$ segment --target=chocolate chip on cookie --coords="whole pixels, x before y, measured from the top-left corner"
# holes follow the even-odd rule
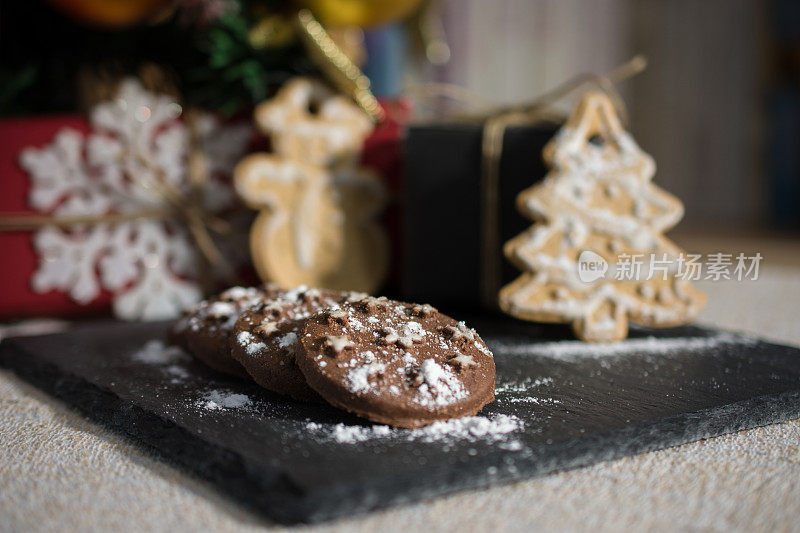
[[[428,305],[400,303],[386,298],[350,297],[338,307],[309,318],[301,332],[300,348],[296,354],[297,364],[310,386],[331,404],[373,421],[399,427],[415,428],[441,420],[476,414],[482,407],[494,399],[495,366],[491,352],[475,331]]]
[[[308,288],[302,286],[285,292],[277,298],[265,301],[242,314],[235,324],[230,343],[231,356],[242,365],[257,384],[274,392],[288,395],[299,400],[321,401],[319,397],[307,384],[304,377],[296,365],[295,357],[300,331],[309,317],[323,310],[336,307],[348,298],[349,294],[336,291]]]
[[[169,341],[185,349],[206,364],[216,370],[241,377],[249,377],[243,368],[230,355],[230,337],[233,327],[241,312],[262,301],[266,298],[273,298],[285,292],[276,286],[270,284],[260,287],[233,287],[216,296],[202,302],[185,312],[183,316],[174,322],[169,333]]]

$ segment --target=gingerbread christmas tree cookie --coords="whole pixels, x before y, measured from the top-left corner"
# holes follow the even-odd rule
[[[579,338],[589,341],[621,340],[627,336],[628,322],[654,327],[675,326],[695,319],[705,302],[705,296],[681,277],[683,251],[662,234],[681,220],[683,208],[679,200],[650,183],[655,171],[655,163],[622,127],[611,102],[605,94],[593,91],[586,94],[566,124],[544,150],[544,157],[551,170],[543,182],[523,191],[518,198],[518,207],[523,214],[537,222],[530,229],[506,243],[504,253],[524,274],[500,290],[499,303],[504,312],[525,320],[571,323]]]

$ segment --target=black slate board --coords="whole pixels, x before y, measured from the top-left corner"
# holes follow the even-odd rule
[[[692,441],[800,416],[800,350],[694,326],[662,331],[634,330],[623,354],[575,342],[551,342],[568,334],[561,327],[524,324],[506,319],[487,318],[470,320],[496,353],[498,400],[484,409],[483,416],[513,415],[525,425],[495,442],[479,436],[467,439],[424,439],[401,429],[363,442],[344,443],[328,437],[337,423],[371,432],[357,419],[326,406],[295,403],[269,393],[253,385],[217,374],[190,360],[163,364],[144,363],[131,356],[148,340],[164,338],[165,324],[95,323],[56,335],[7,339],[0,344],[0,364],[93,417],[140,440],[218,486],[221,492],[282,523],[318,521],[470,488],[483,487]],[[203,407],[210,389],[247,395],[252,403],[248,407],[212,410]]]

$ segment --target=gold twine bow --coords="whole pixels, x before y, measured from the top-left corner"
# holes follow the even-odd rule
[[[208,177],[195,126],[195,116],[190,111],[186,116],[190,134],[187,170],[191,188],[185,196],[175,187],[163,179],[163,171],[140,153],[131,154],[157,178],[147,181],[140,175],[126,175],[135,184],[143,189],[155,192],[167,203],[164,207],[145,209],[133,212],[70,216],[48,215],[37,215],[24,213],[0,215],[0,232],[32,231],[47,227],[65,228],[102,223],[114,224],[144,219],[164,220],[175,219],[183,221],[190,233],[201,258],[199,265],[199,277],[204,290],[208,291],[213,286],[212,269],[220,269],[226,276],[231,274],[230,267],[211,236],[212,232],[221,235],[228,234],[231,229],[229,223],[206,209],[202,201],[203,189]]]

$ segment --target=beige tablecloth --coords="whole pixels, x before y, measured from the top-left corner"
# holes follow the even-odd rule
[[[800,420],[752,430],[483,491],[466,493],[317,526],[313,529],[336,531],[494,531],[651,529],[658,530],[800,530]],[[95,530],[136,531],[254,530],[274,527],[220,495],[214,488],[157,459],[141,447],[93,423],[5,371],[0,371],[0,530]],[[702,282],[711,300],[700,321],[800,345],[800,269],[765,267],[758,282]]]

